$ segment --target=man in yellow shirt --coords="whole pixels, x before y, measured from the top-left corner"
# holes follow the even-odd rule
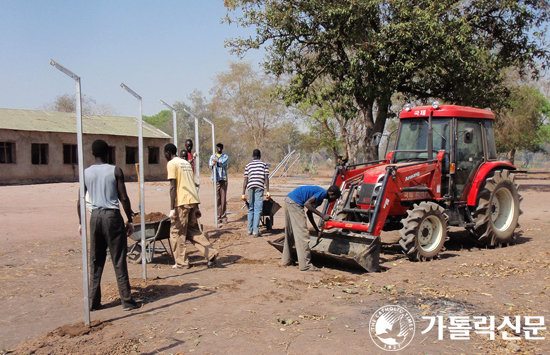
[[[211,268],[218,254],[217,250],[213,248],[206,236],[200,230],[198,224],[198,219],[201,215],[199,208],[200,203],[191,165],[185,160],[177,157],[177,149],[174,144],[168,143],[164,149],[164,155],[168,161],[167,165],[168,179],[170,182],[170,195],[171,209],[170,213],[171,223],[170,237],[172,245],[174,257],[176,264],[171,267],[176,268],[189,268],[190,264],[187,256],[186,239],[190,241],[204,256],[208,262],[207,266]]]

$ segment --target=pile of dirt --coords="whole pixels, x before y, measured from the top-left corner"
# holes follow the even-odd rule
[[[14,349],[9,350],[4,353],[46,355],[53,354],[67,355],[72,354],[104,354],[108,355],[129,354],[140,354],[139,347],[140,343],[139,339],[125,336],[123,331],[107,327],[112,323],[99,321],[92,322],[91,327],[85,326],[83,322],[75,324],[62,326],[42,336],[29,341],[23,342]],[[0,354],[4,354],[1,350]]]
[[[80,336],[103,329],[106,325],[110,324],[109,322],[95,321],[89,326],[87,326],[82,322],[76,324],[66,325],[57,328],[50,333],[47,334],[50,336],[56,335],[62,337],[66,336],[71,337],[75,337]]]
[[[145,215],[145,222],[158,222],[168,217],[168,216],[163,213],[159,212],[152,212],[150,213]],[[134,225],[137,224],[141,223],[141,214],[139,214],[134,217],[133,216],[133,221]]]

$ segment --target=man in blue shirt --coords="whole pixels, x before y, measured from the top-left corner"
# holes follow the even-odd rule
[[[325,221],[329,220],[331,216],[322,214],[317,209],[323,202],[326,198],[330,203],[335,201],[342,195],[340,190],[337,186],[333,185],[326,190],[318,186],[302,186],[297,188],[287,195],[285,199],[285,237],[282,261],[282,266],[291,266],[294,262],[291,252],[292,247],[295,243],[300,271],[316,271],[320,270],[311,264],[311,252],[309,244],[310,240],[306,217],[304,213],[304,206],[307,210],[306,215],[314,228],[319,234],[319,230],[313,218],[313,214],[317,215]]]
[[[211,156],[209,162],[209,167],[213,169],[212,176],[212,181],[216,180],[217,202],[218,209],[217,214],[218,223],[222,223],[227,224],[226,206],[227,208],[226,200],[228,185],[228,178],[227,174],[228,160],[229,156],[222,151],[224,147],[222,143],[217,143],[216,148],[217,153]]]

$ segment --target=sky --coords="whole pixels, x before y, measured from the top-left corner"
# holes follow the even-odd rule
[[[119,86],[122,82],[142,97],[143,115],[153,115],[166,108],[159,103],[161,99],[169,104],[181,101],[189,103],[188,96],[197,88],[208,98],[212,80],[217,73],[228,70],[228,62],[240,60],[223,46],[225,38],[254,35],[253,30],[220,23],[226,12],[222,0],[181,0],[177,1],[113,0],[0,0],[0,108],[27,109],[31,110],[42,109],[44,104],[53,102],[57,96],[65,94],[75,95],[75,81],[50,65],[51,58],[81,77],[81,90],[84,95],[95,100],[97,104],[107,104],[113,107],[119,115],[136,117],[139,113],[137,100]],[[255,51],[247,54],[244,59],[257,67],[262,60],[263,52]]]

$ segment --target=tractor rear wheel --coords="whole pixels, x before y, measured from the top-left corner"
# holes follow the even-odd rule
[[[444,213],[444,209],[436,203],[430,202],[422,202],[418,205],[414,205],[413,209],[408,211],[408,216],[402,221],[403,227],[399,232],[401,239],[399,243],[403,249],[408,258],[413,261],[428,261],[436,257],[443,248],[444,243],[447,239],[447,222],[448,218]]]
[[[518,220],[521,213],[520,207],[520,203],[522,199],[518,192],[518,186],[514,179],[514,175],[508,170],[496,170],[493,176],[486,180],[478,195],[476,209],[473,214],[473,218],[475,225],[470,230],[478,239],[478,243],[488,246],[496,246],[507,243],[513,238],[515,229],[518,227]]]

